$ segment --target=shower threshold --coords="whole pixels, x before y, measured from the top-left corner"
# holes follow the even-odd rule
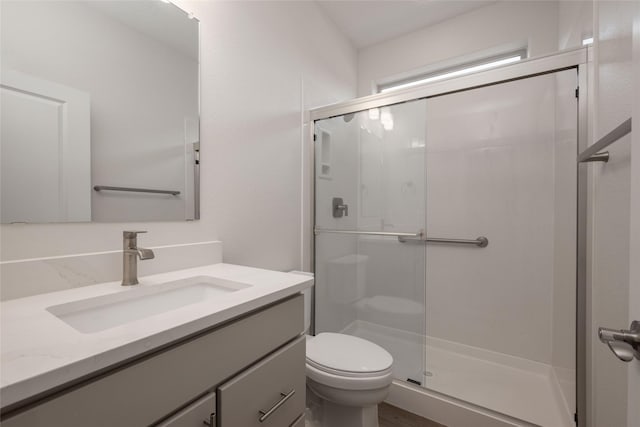
[[[394,358],[394,377],[421,382],[425,388],[462,401],[533,424],[545,427],[573,427],[573,411],[568,410],[574,403],[565,401],[565,396],[572,396],[574,384],[570,373],[564,373],[566,380],[559,380],[556,371],[549,365],[521,358],[430,337],[426,338],[426,348],[419,335],[382,326],[373,323],[357,320],[342,332],[373,341],[387,349]],[[427,369],[419,372],[416,366]]]

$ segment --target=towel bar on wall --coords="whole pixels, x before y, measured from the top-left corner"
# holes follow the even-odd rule
[[[578,157],[578,163],[595,162],[601,161],[606,163],[609,159],[609,152],[600,152],[602,150],[626,135],[632,131],[632,119],[629,118],[588,148],[583,151]]]
[[[121,187],[107,186],[97,185],[92,188],[97,192],[105,190],[113,191],[134,192],[152,193],[159,194],[164,194],[179,195],[181,191],[173,190],[161,190],[151,189],[137,188]]]

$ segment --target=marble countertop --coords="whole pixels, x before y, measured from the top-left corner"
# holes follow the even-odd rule
[[[123,361],[201,330],[215,325],[304,290],[313,284],[313,277],[296,274],[279,272],[222,263],[142,277],[138,286],[124,287],[117,281],[6,301],[0,304],[0,403],[5,407]],[[49,312],[47,307],[98,296],[126,292],[136,288],[152,286],[194,276],[210,276],[252,285],[253,286],[94,333],[79,332]]]

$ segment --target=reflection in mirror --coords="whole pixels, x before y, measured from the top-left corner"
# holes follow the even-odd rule
[[[174,5],[156,0],[129,1],[3,1],[1,19],[1,198],[1,222],[141,221],[198,219],[198,173],[196,163],[199,147],[199,102],[198,21]]]

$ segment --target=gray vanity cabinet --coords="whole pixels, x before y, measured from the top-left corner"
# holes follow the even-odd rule
[[[252,312],[233,320],[185,338],[165,347],[137,357],[123,364],[95,374],[65,388],[18,407],[3,408],[2,427],[37,427],[41,426],[88,427],[136,427],[152,425],[166,427],[205,427],[207,423],[220,427],[249,427],[254,425],[287,427],[299,421],[304,411],[305,389],[305,354],[303,298],[298,294]],[[296,391],[276,408],[282,397],[293,390]],[[258,418],[271,409],[271,414],[260,423]]]

